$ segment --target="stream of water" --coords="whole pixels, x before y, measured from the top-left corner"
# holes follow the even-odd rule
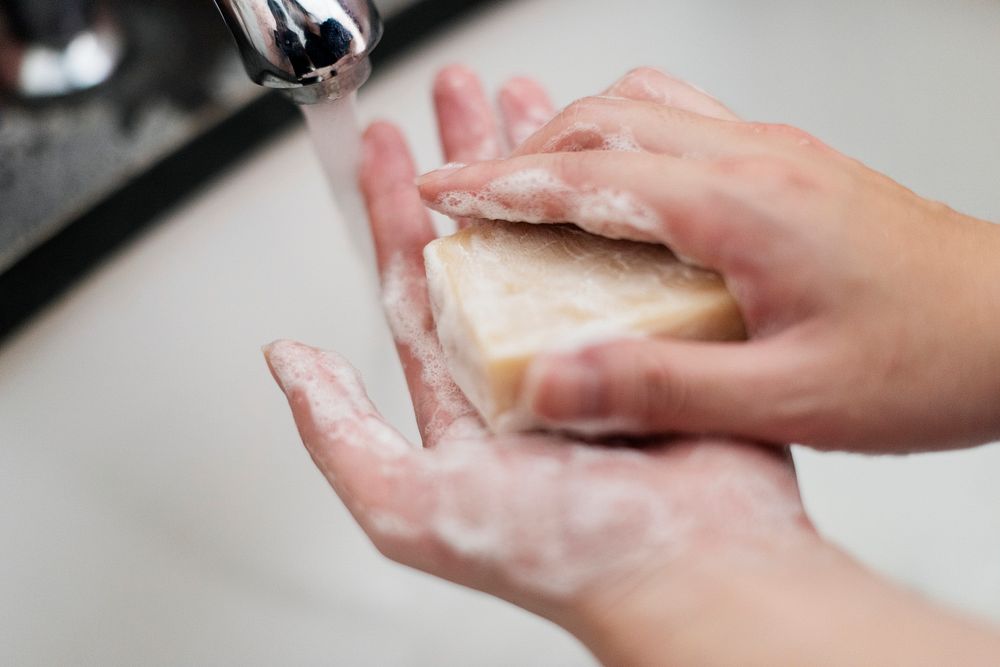
[[[356,92],[337,100],[302,107],[309,131],[326,174],[342,219],[351,242],[369,266],[374,266],[374,249],[367,223],[367,216],[357,181],[357,171],[360,164],[361,150],[361,134],[356,105]]]

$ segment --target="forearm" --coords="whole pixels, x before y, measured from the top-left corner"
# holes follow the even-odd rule
[[[989,229],[991,242],[989,255],[984,262],[984,271],[987,277],[985,281],[988,293],[983,306],[992,316],[990,324],[992,328],[991,344],[987,350],[988,360],[994,393],[988,399],[988,405],[993,406],[987,411],[992,413],[992,439],[1000,439],[1000,222],[989,225]]]
[[[939,412],[951,423],[950,427],[966,431],[957,435],[969,445],[1000,440],[1000,260],[1000,224],[994,224],[960,215],[966,233],[962,237],[963,246],[955,256],[962,258],[961,266],[956,268],[956,274],[964,277],[965,282],[955,286],[952,298],[942,293],[941,298],[952,300],[960,306],[960,310],[952,311],[953,320],[942,324],[943,333],[953,332],[948,342],[951,351],[942,355],[942,383],[953,391],[951,408]]]
[[[919,597],[885,583],[843,555],[816,540],[808,546],[782,552],[765,559],[760,554],[702,558],[696,562],[678,563],[666,577],[650,579],[617,602],[592,612],[587,628],[578,635],[604,664],[642,667],[668,665],[760,665],[799,664],[820,665],[927,664],[1000,665],[1000,636],[988,627],[936,608]]]

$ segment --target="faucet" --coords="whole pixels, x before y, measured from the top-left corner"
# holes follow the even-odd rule
[[[370,54],[381,38],[383,27],[379,14],[370,0],[215,0],[237,43],[247,73],[254,82],[265,87],[279,89],[298,104],[307,105],[336,100],[357,90],[371,74]]]

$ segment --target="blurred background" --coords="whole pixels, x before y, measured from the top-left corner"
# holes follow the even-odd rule
[[[413,419],[368,271],[352,246],[296,107],[249,82],[224,24],[210,0],[0,0],[0,664],[590,665],[592,660],[561,631],[512,607],[388,563],[368,544],[310,463],[259,354],[260,344],[285,336],[339,351],[358,365],[385,416],[413,434]],[[1000,2],[978,0],[873,3],[856,0],[618,0],[383,0],[386,34],[359,102],[361,118],[387,117],[404,126],[423,169],[440,165],[429,93],[434,72],[453,61],[475,66],[494,89],[512,74],[537,75],[560,105],[600,90],[635,65],[658,66],[703,86],[748,118],[794,123],[918,191],[978,217],[1000,221],[1000,86]],[[807,507],[821,530],[876,570],[949,606],[1000,621],[1000,446],[962,452],[888,459],[796,451]]]

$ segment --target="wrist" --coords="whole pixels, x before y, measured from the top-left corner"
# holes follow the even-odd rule
[[[677,559],[661,574],[652,574],[634,583],[630,591],[590,600],[577,635],[603,664],[641,667],[666,665],[881,664],[990,664],[1000,658],[1000,641],[986,629],[935,609],[918,597],[887,585],[816,536],[785,544],[766,545],[758,549],[704,551]]]
[[[995,381],[994,385],[996,392],[987,399],[992,407],[992,439],[1000,439],[1000,408],[996,399],[1000,394],[1000,345],[997,334],[1000,330],[1000,262],[996,262],[1000,254],[1000,222],[996,223],[988,223],[991,251],[988,266],[992,272],[988,277],[987,285],[988,293],[985,299],[984,307],[995,316],[992,323],[993,345],[986,351],[991,360],[990,366],[993,370]]]
[[[801,572],[796,578],[819,571],[821,562],[837,556],[809,528],[803,527],[799,535],[754,545],[705,544],[673,559],[660,570],[634,579],[626,585],[590,596],[580,608],[580,622],[577,628],[569,628],[603,664],[642,667],[694,664],[752,664],[741,645],[748,618],[758,620],[777,603],[781,590],[791,581],[791,571]],[[766,596],[759,593],[762,588],[767,589]]]

